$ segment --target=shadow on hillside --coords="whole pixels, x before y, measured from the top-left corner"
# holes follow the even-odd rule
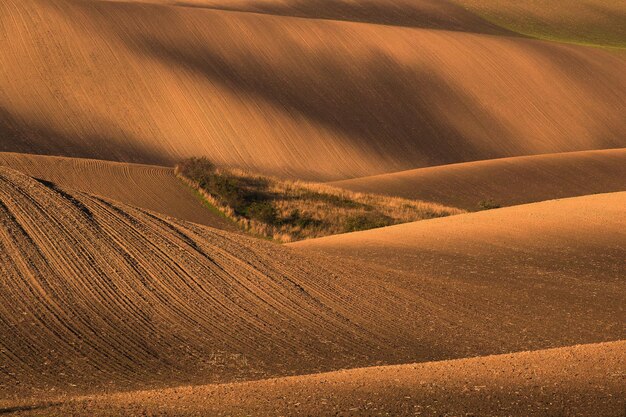
[[[626,111],[626,83],[622,74],[623,64],[617,55],[611,55],[600,49],[591,47],[583,48],[574,45],[554,43],[547,43],[533,40],[518,43],[517,47],[527,52],[527,56],[533,56],[536,67],[545,67],[552,66],[560,76],[554,80],[552,87],[559,87],[564,90],[575,92],[584,92],[585,96],[596,98],[586,102],[562,101],[559,105],[570,109],[583,108],[586,117],[594,121],[592,135],[595,142],[593,149],[601,149],[622,148],[626,146],[625,136],[626,130],[626,118],[618,116]],[[576,144],[580,137],[572,137],[569,141],[567,148],[564,144],[560,152],[572,151],[589,150]],[[541,97],[537,97],[538,103],[541,104]],[[560,123],[561,119],[554,122]]]
[[[348,48],[357,33],[328,30],[329,38],[312,45],[297,35],[309,26],[298,28],[248,16],[231,17],[212,13],[196,14],[180,8],[150,5],[145,7],[126,3],[91,3],[81,8],[97,25],[99,33],[117,37],[133,52],[169,67],[173,73],[193,72],[212,83],[232,91],[255,112],[261,113],[268,107],[262,107],[264,101],[298,120],[306,119],[342,134],[334,138],[360,147],[364,153],[373,153],[383,167],[400,170],[424,166],[528,154],[528,144],[518,125],[486,108],[479,98],[456,85],[458,75],[445,75],[450,69],[428,64],[420,65],[402,63],[396,56],[376,48],[375,38],[357,43],[354,54]],[[545,65],[552,66],[557,72],[570,75],[563,83],[563,89],[583,88],[589,78],[588,71],[595,67],[584,54],[585,48],[576,50],[545,42],[506,38],[516,48],[528,48],[530,60],[546,55]],[[510,108],[503,102],[505,112],[535,112],[544,108],[547,127],[557,130],[560,116],[556,107],[571,108],[581,105],[576,102],[556,103],[538,93],[520,100],[511,100]],[[606,128],[589,125],[585,129],[601,143],[615,140],[615,132],[606,138]],[[472,73],[486,66],[482,57],[463,57]],[[245,41],[262,33],[269,45]],[[285,146],[298,147],[305,138],[290,138]],[[615,127],[616,114],[609,112],[605,118]],[[570,150],[581,150],[575,141]],[[127,24],[139,20],[141,25]],[[407,31],[407,41],[413,36]],[[339,44],[336,49],[330,40]],[[591,91],[588,96],[599,95]]]
[[[626,7],[621,8],[598,4],[586,4],[585,6],[598,16],[597,22],[599,23],[586,28],[585,31],[592,34],[593,39],[597,44],[602,45],[625,48],[626,46],[626,25],[623,23],[626,22]],[[607,31],[607,26],[612,29]]]
[[[393,26],[456,31],[499,35],[521,36],[516,33],[500,27],[483,19],[460,6],[441,0],[421,0],[412,2],[396,1],[382,2],[378,0],[366,0],[357,2],[345,0],[291,0],[285,3],[269,2],[251,2],[242,4],[222,5],[205,5],[183,1],[178,1],[176,5],[186,7],[204,8],[214,10],[249,12],[281,16],[336,20],[379,24]]]
[[[81,136],[77,135],[70,135],[60,132],[49,126],[44,125],[42,121],[26,120],[16,116],[0,103],[0,152],[11,152],[75,157],[158,164],[168,164],[172,162],[156,152],[140,144],[135,140],[94,134]]]
[[[227,56],[209,45],[186,45],[179,47],[147,36],[142,40],[133,39],[128,45],[137,51],[172,67],[194,71],[210,80],[236,92],[263,100],[291,114],[297,113],[328,128],[354,137],[360,147],[392,161],[403,161],[406,167],[414,167],[417,160],[427,164],[438,164],[503,156],[499,151],[481,148],[475,144],[486,141],[468,137],[467,123],[473,126],[471,130],[486,124],[493,138],[506,136],[507,131],[499,121],[485,111],[479,103],[432,71],[404,66],[383,53],[373,52],[368,59],[357,61],[352,65],[339,61],[336,56],[326,51],[301,50],[302,56],[293,56],[290,65],[275,62],[251,51],[239,51],[236,57]]]
[[[10,414],[17,413],[32,411],[43,410],[48,408],[55,407],[63,403],[57,402],[53,402],[55,403],[50,403],[34,405],[17,406],[9,407],[0,407],[0,415],[6,415]]]

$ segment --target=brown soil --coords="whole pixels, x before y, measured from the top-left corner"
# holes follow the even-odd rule
[[[549,201],[398,225],[384,228],[295,242],[288,245],[304,251],[314,251],[390,267],[394,269],[416,273],[443,273],[451,278],[479,282],[485,280],[503,283],[512,280],[520,282],[526,279],[557,282],[561,279],[579,282],[586,280],[620,283],[623,274],[622,265],[626,247],[626,191]]]
[[[498,159],[492,160],[448,165],[404,171],[393,173],[333,182],[328,184],[354,191],[377,193],[406,198],[422,199],[471,210],[477,210],[479,201],[492,199],[501,206],[514,205],[553,199],[619,191],[626,191],[626,149],[605,150],[578,152]]]
[[[0,415],[55,416],[366,415],[485,416],[623,416],[626,398],[626,293],[624,263],[626,256],[626,72],[625,1],[431,0],[0,0]],[[481,199],[517,206],[281,245],[233,233],[231,225],[207,209],[168,167],[187,157],[204,157],[227,169],[239,168],[292,180],[325,181],[350,189],[428,200],[474,210]]]
[[[136,416],[140,415],[187,416],[231,415],[356,416],[368,415],[473,416],[517,415],[522,416],[588,416],[595,415],[621,417],[626,406],[626,341],[615,342],[458,360],[360,369],[234,384],[185,387],[167,390],[135,392],[102,397],[88,397],[55,404],[30,404],[38,408],[30,412],[16,413],[25,416],[33,415],[52,416],[64,414],[75,416]]]
[[[185,156],[207,156],[221,165],[240,166],[264,173],[320,180],[343,179],[436,165],[523,155],[625,147],[626,62],[624,56],[600,49],[520,38],[471,33],[469,25],[485,33],[483,20],[472,23],[463,7],[452,15],[467,31],[389,25],[138,3],[76,0],[6,0],[0,6],[3,25],[0,42],[0,150],[172,165]]]
[[[161,215],[38,181],[12,170],[0,169],[1,232],[0,333],[6,336],[0,339],[0,397],[7,409],[28,399],[111,392],[291,375],[383,364],[419,362],[620,339],[624,337],[623,287],[614,272],[623,236],[603,215],[611,218],[610,207],[623,207],[623,194],[595,197],[606,210],[581,210],[576,222],[585,242],[558,257],[546,249],[537,260],[531,251],[522,256],[529,240],[518,228],[519,242],[508,239],[521,255],[513,256],[510,250],[475,251],[468,237],[468,252],[480,264],[508,259],[509,269],[518,275],[494,276],[469,269],[458,275],[457,263],[441,263],[441,269],[415,275],[376,266],[361,265],[329,256],[309,254],[226,232],[165,218]],[[577,235],[569,228],[557,228],[548,218],[546,244]],[[461,215],[443,220],[488,218],[510,208],[486,213]],[[546,265],[555,258],[572,265],[553,271]],[[585,221],[595,223],[595,228],[580,227]],[[419,241],[406,240],[418,250]],[[440,219],[417,223],[436,224]],[[542,259],[545,269],[536,269]],[[575,207],[575,198],[566,207]],[[430,239],[436,249],[438,239]],[[366,242],[362,247],[376,249]],[[575,251],[585,249],[584,257]]]
[[[156,166],[77,158],[58,157],[10,153],[0,153],[0,165],[14,169],[33,177],[55,183],[61,186],[115,200],[130,205],[158,212],[179,219],[231,231],[238,230],[233,224],[222,216],[204,207],[200,196],[194,195],[194,191],[187,187],[175,176],[172,168]]]

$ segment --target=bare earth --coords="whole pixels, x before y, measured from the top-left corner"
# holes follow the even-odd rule
[[[16,413],[16,415],[130,416],[135,415],[186,416],[230,415],[235,416],[260,415],[292,415],[299,416],[328,415],[357,416],[361,415],[480,416],[506,415],[543,416],[555,415],[582,416],[596,415],[621,417],[626,406],[626,341],[615,342],[439,362],[355,369],[335,372],[232,384],[185,387],[164,390],[136,392],[100,397],[88,397],[57,403],[41,403],[31,412]]]
[[[506,158],[425,168],[340,181],[328,183],[332,185],[354,191],[377,193],[401,197],[427,200],[470,210],[477,210],[479,201],[491,200],[502,206],[528,203],[552,199],[619,191],[626,191],[626,148],[606,150],[575,152],[522,157]]]
[[[605,209],[600,216],[594,208],[601,205],[620,210],[626,193],[563,200],[559,213],[569,209],[578,214],[577,223],[593,222],[596,226],[583,229],[584,242],[572,248],[568,258],[577,260],[569,268],[549,269],[554,252],[528,252],[533,246],[529,234],[512,241],[500,251],[482,251],[470,243],[468,253],[484,266],[487,260],[498,266],[497,255],[508,258],[513,245],[529,259],[509,259],[508,271],[521,270],[517,275],[458,274],[460,262],[446,262],[423,274],[405,274],[414,267],[409,256],[404,263],[360,265],[284,248],[274,244],[171,219],[153,213],[37,181],[4,167],[0,180],[2,231],[1,333],[8,336],[0,340],[0,392],[6,409],[30,400],[109,392],[263,378],[384,364],[419,362],[623,339],[624,291],[618,269],[623,256],[623,228],[616,227],[623,218]],[[441,221],[464,223],[497,222],[502,212],[545,206],[550,209],[559,201],[420,222],[399,227],[438,228]],[[544,237],[558,247],[569,222],[558,228],[558,216],[547,220],[551,233]],[[353,240],[369,232],[341,236]],[[375,233],[393,233],[398,228],[390,227]],[[406,239],[419,250],[419,239]],[[497,248],[497,228],[490,236]],[[474,234],[481,241],[477,225]]]
[[[0,153],[0,166],[5,166],[22,172],[32,177],[52,182],[61,186],[115,200],[130,205],[158,212],[176,218],[222,229],[235,231],[236,227],[220,215],[205,208],[199,196],[195,196],[181,181],[176,178],[172,168],[166,167],[77,158],[57,157],[11,153]]]
[[[500,280],[513,279],[515,275],[525,273],[535,279],[547,274],[550,281],[557,276],[579,281],[574,277],[596,279],[619,283],[623,280],[623,260],[626,253],[626,191],[549,201],[405,224],[296,242],[288,246],[310,251],[316,251],[407,271],[444,271],[453,278],[455,269],[460,276],[480,280],[492,276]],[[498,268],[505,268],[508,273],[499,276]]]
[[[252,168],[266,173],[318,180],[337,180],[436,165],[525,155],[626,147],[626,122],[624,118],[626,98],[626,56],[609,50],[495,34],[492,25],[459,7],[438,7],[421,0],[435,16],[452,15],[452,24],[440,19],[436,28],[429,27],[430,17],[412,27],[143,3],[84,0],[6,0],[1,3],[0,62],[0,150],[171,165],[186,156],[205,155],[220,164]]]
[[[348,416],[409,415],[441,417],[626,416],[626,0],[0,0],[0,416],[154,417],[159,416]],[[204,157],[221,169],[240,169],[291,180],[325,182],[347,189],[429,201],[463,209],[453,216],[286,244],[245,236],[174,175],[173,166],[188,157]],[[485,199],[505,207],[473,213]]]

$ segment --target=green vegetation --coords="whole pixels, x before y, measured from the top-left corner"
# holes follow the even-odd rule
[[[588,0],[584,2],[574,2],[567,0],[551,0],[549,5],[535,0],[518,0],[514,2],[509,0],[465,0],[458,2],[461,6],[490,22],[496,25],[521,35],[539,39],[611,49],[622,50],[626,47],[626,31],[624,21],[626,9],[623,5],[616,3],[612,4],[603,0]]]
[[[180,163],[176,168],[176,175],[193,188],[213,207],[251,233],[284,242],[387,226],[395,224],[460,213],[461,210],[436,204],[371,194],[355,193],[317,183],[283,180],[236,170],[229,170],[218,168],[205,158],[191,158]]]

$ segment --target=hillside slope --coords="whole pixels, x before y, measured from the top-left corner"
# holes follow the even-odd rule
[[[548,4],[531,0],[520,0],[513,2],[506,0],[363,0],[355,1],[339,0],[132,0],[136,2],[155,3],[192,7],[252,12],[285,16],[352,21],[398,26],[426,28],[498,35],[527,36],[563,42],[581,43],[602,47],[626,48],[626,30],[623,24],[626,13],[626,2],[622,0],[589,0],[574,2],[563,0],[553,0]]]
[[[563,256],[557,260],[585,270],[586,276],[546,274],[522,279],[504,277],[494,285],[479,278],[447,277],[444,273],[411,275],[383,268],[336,261],[333,257],[305,254],[270,243],[175,220],[88,194],[63,189],[48,182],[40,182],[8,168],[0,168],[0,335],[0,398],[15,401],[139,389],[152,389],[309,373],[375,365],[419,362],[620,339],[624,337],[623,286],[611,274],[613,249],[605,243],[612,233],[597,226],[597,237],[588,236],[588,254],[580,259]],[[512,258],[511,267],[524,268],[524,262]]]
[[[175,416],[222,415],[417,415],[426,416],[459,415],[483,415],[540,416],[552,415],[621,417],[626,402],[625,359],[626,341],[617,342],[440,362],[368,368],[235,384],[176,388],[171,390],[140,392],[80,399],[37,409],[34,415],[115,416],[152,415]]]
[[[340,0],[311,0],[307,1],[297,0],[132,0],[138,2],[222,10],[239,11],[270,15],[369,23],[385,25],[424,28],[499,35],[511,35],[515,33],[494,24],[450,0],[362,0],[358,1]]]
[[[560,315],[553,303],[563,303],[574,309],[561,316],[557,326],[548,326],[553,332],[577,327],[578,320],[585,321],[584,309],[577,312],[583,293],[614,308],[615,319],[626,321],[623,260],[626,256],[626,192],[550,201],[424,221],[298,242],[287,245],[308,254],[319,252],[334,258],[340,264],[350,259],[359,264],[371,264],[408,273],[415,277],[436,276],[438,284],[449,291],[462,291],[470,309],[496,308],[503,315],[492,325],[502,329],[507,328],[516,315],[530,315],[540,322],[546,317]],[[624,339],[624,326],[613,327],[605,322],[598,322],[598,328]],[[614,296],[593,294],[596,285],[614,287]],[[523,338],[539,330],[527,328],[518,336]]]
[[[0,3],[0,150],[6,151],[86,157],[131,162],[171,164],[186,156],[206,156],[221,165],[246,167],[264,173],[326,180],[350,178],[442,164],[533,154],[625,147],[626,61],[623,56],[599,49],[504,36],[471,33],[472,25],[481,33],[485,21],[474,21],[458,10],[461,28],[433,28],[425,24],[408,27],[141,3],[85,0],[7,0]]]
[[[128,163],[120,163],[98,160],[0,152],[0,165],[14,169],[32,177],[52,182],[61,186],[115,200],[130,205],[158,212],[175,218],[235,232],[236,227],[222,216],[204,207],[199,196],[195,196],[193,191],[176,178],[172,168]]]
[[[351,297],[346,290],[326,283],[333,273],[274,245],[172,219],[79,192],[70,193],[50,183],[41,183],[10,169],[0,168],[0,276],[0,332],[4,335],[0,340],[0,399],[12,394],[45,396],[68,392],[93,392],[257,377],[269,374],[289,374],[307,369],[344,367],[367,359],[377,346],[386,344],[385,338],[376,328],[364,329],[339,305]]]
[[[612,150],[588,151],[497,159],[418,169],[333,182],[328,184],[354,191],[376,193],[407,198],[422,199],[472,210],[476,210],[480,201],[492,199],[496,203],[502,206],[521,204],[553,199],[619,191],[626,191],[626,149],[614,149]]]
[[[624,284],[623,260],[626,253],[626,192],[619,192],[548,201],[418,222],[297,242],[289,246],[309,251],[316,251],[386,266],[399,270],[424,273],[435,271],[455,279],[480,282],[485,281],[498,285],[510,281],[551,281],[550,287],[560,280],[573,284],[586,279]]]

